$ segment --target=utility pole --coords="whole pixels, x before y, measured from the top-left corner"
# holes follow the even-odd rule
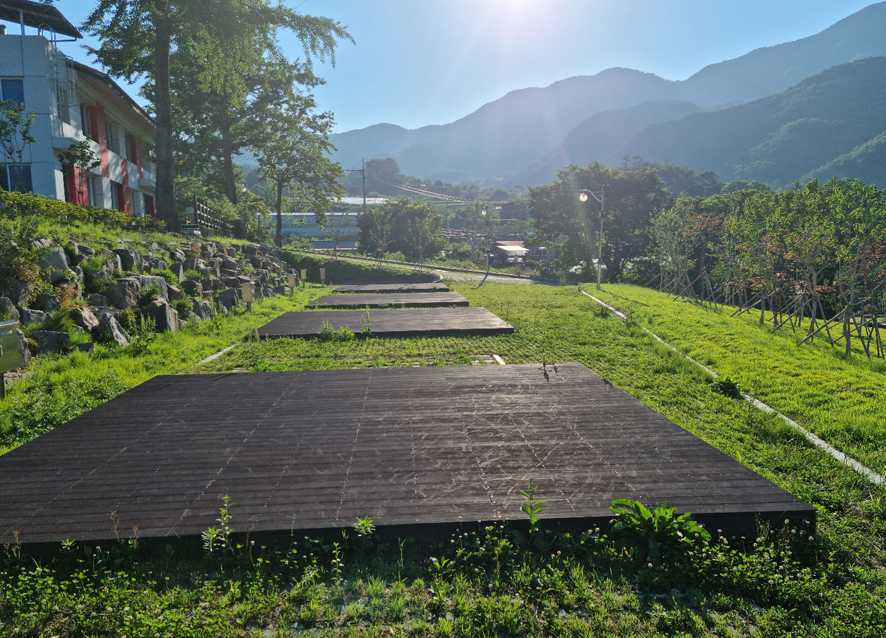
[[[362,196],[363,200],[362,207],[362,213],[365,215],[367,211],[366,188],[366,180],[365,157],[362,160],[361,174],[362,178]]]
[[[602,289],[601,285],[602,273],[602,254],[604,238],[604,234],[603,230],[604,226],[605,202],[605,186],[600,187],[599,194],[589,189],[584,189],[579,192],[579,201],[583,203],[589,203],[591,197],[600,204],[600,222],[598,236],[598,248],[596,268],[596,286],[598,290]],[[588,241],[592,241],[591,236]]]

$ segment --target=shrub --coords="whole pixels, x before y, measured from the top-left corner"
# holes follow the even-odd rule
[[[628,499],[614,499],[610,510],[617,516],[612,525],[613,533],[634,547],[637,559],[643,562],[654,560],[677,560],[695,545],[710,540],[710,534],[687,513],[679,514],[671,507],[664,505],[658,505],[652,510],[639,501]]]
[[[160,228],[160,223],[150,217],[137,217],[118,211],[103,209],[88,208],[31,193],[12,192],[0,190],[0,217],[19,218],[31,216],[44,219],[48,218],[63,222],[77,221],[98,223],[115,227],[154,228]]]
[[[329,322],[327,320],[322,326],[321,330],[318,337],[321,341],[349,341],[355,339],[355,333],[347,327],[343,326],[337,329]]]
[[[36,220],[0,220],[0,295],[8,296],[27,305],[42,292],[49,292],[53,288],[42,276],[38,263],[38,256],[34,247],[37,236]],[[5,191],[0,191],[1,196]]]
[[[155,283],[142,288],[139,299],[139,306],[145,306],[149,304],[154,300],[158,298],[162,298],[162,293],[159,287]]]
[[[84,276],[84,282],[87,292],[100,292],[105,289],[112,283],[113,279],[107,271],[108,261],[108,257],[104,255],[95,255],[84,260],[81,264]]]
[[[742,392],[737,382],[727,376],[726,378],[716,380],[710,384],[713,390],[731,399],[738,399],[742,398]]]
[[[179,279],[172,270],[167,268],[163,269],[154,268],[149,270],[149,274],[162,277],[169,285],[176,286],[179,284]]]
[[[173,306],[180,318],[186,320],[190,318],[192,314],[192,303],[190,299],[186,298],[175,300]]]

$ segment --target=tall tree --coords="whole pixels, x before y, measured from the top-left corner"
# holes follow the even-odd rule
[[[649,224],[652,213],[668,205],[671,200],[669,193],[653,169],[645,166],[620,170],[597,163],[587,167],[572,166],[561,172],[556,182],[547,186],[530,189],[530,206],[539,239],[560,246],[564,267],[570,267],[583,262],[586,273],[593,272],[593,260],[600,257],[611,280],[617,280],[629,261],[648,254],[650,238]],[[578,198],[578,192],[586,188],[597,193],[605,192],[605,209],[592,199],[583,205]],[[599,231],[601,216],[604,230],[603,255],[597,255],[596,235]]]
[[[140,76],[146,76],[151,86],[149,92],[156,120],[157,202],[158,213],[171,229],[178,229],[178,219],[175,204],[171,106],[169,89],[170,79],[170,55],[175,42],[186,36],[196,24],[193,7],[200,4],[173,0],[99,0],[96,7],[84,22],[83,29],[101,39],[100,47],[89,50],[112,74],[122,76],[131,81]]]
[[[439,252],[442,246],[441,223],[440,215],[426,203],[404,199],[399,199],[372,210],[360,217],[360,245],[363,252],[380,256],[389,251],[400,252],[409,260],[422,260]]]
[[[314,98],[307,95],[292,95],[287,102],[275,107],[270,106],[261,112],[261,125],[258,136],[253,143],[261,173],[273,186],[276,221],[275,241],[279,246],[283,244],[282,223],[282,213],[284,197],[287,193],[298,206],[311,210],[320,216],[329,208],[331,197],[341,194],[342,190],[339,180],[342,171],[340,165],[330,160],[328,154],[332,147],[328,137],[334,122],[331,114],[327,112],[316,113]]]
[[[260,122],[257,117],[269,97],[267,90],[272,85],[271,96],[277,96],[276,87],[313,87],[323,82],[312,72],[313,59],[333,59],[337,40],[351,37],[341,25],[330,19],[303,15],[283,6],[270,6],[267,0],[218,0],[217,14],[177,48],[172,61],[178,72],[173,75],[172,90],[173,112],[178,120],[176,132],[182,143],[181,164],[186,164],[191,171],[198,170],[217,183],[232,204],[238,201],[237,174],[234,161],[239,153],[250,146]],[[280,31],[289,31],[301,42],[305,55],[305,60],[288,60],[280,49],[277,38]]]
[[[170,227],[178,227],[174,187],[175,174],[174,147],[176,125],[173,119],[172,83],[194,69],[178,64],[179,53],[192,56],[201,72],[199,79],[208,90],[222,97],[222,116],[234,123],[238,111],[230,106],[240,104],[246,83],[235,79],[250,58],[246,54],[235,56],[237,64],[228,64],[228,46],[241,53],[261,48],[260,43],[273,42],[277,28],[285,28],[294,32],[304,46],[307,55],[332,55],[338,37],[349,37],[343,27],[333,20],[299,14],[281,5],[273,5],[267,0],[100,0],[83,25],[86,31],[100,38],[101,46],[89,50],[112,73],[131,80],[139,76],[147,78],[145,93],[156,116],[157,202],[160,213]],[[241,44],[237,37],[251,31],[254,37]],[[236,151],[236,144],[228,145],[228,160]],[[228,178],[234,173],[231,161],[226,169]],[[184,135],[197,139],[193,131],[184,131]],[[236,190],[231,190],[229,196],[236,199]]]

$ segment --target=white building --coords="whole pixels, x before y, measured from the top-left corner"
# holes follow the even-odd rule
[[[155,169],[149,158],[156,128],[149,115],[106,74],[66,57],[58,50],[59,36],[81,37],[79,32],[52,6],[32,2],[0,0],[0,19],[19,23],[7,30],[0,23],[0,99],[19,101],[34,117],[31,132],[36,141],[24,147],[20,164],[13,158],[0,156],[0,187],[9,190],[31,191],[45,196],[93,207],[115,209],[137,215],[154,215]],[[56,154],[77,140],[87,139],[100,164],[88,171],[61,163]],[[37,29],[36,33],[26,32],[26,27]]]

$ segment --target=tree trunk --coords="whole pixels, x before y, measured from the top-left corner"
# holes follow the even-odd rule
[[[283,186],[283,182],[279,180],[276,186],[276,227],[275,242],[278,247],[282,247],[283,243],[282,220],[282,208]]]
[[[233,154],[233,146],[231,138],[230,123],[227,117],[224,117],[222,123],[222,130],[223,170],[223,177],[225,194],[232,204],[238,204],[238,197],[232,156]]]
[[[171,42],[171,28],[168,9],[157,17],[154,47],[155,80],[157,119],[157,135],[156,139],[157,163],[156,204],[161,218],[166,224],[168,229],[174,231],[179,230],[179,221],[176,206],[174,185],[175,171],[173,153],[172,126],[169,79],[169,62]]]

